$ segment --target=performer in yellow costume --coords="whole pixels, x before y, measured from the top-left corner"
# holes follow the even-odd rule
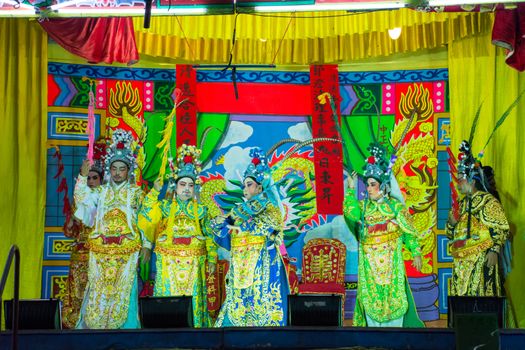
[[[93,228],[88,240],[89,260],[88,281],[78,323],[77,328],[103,329],[140,328],[138,315],[137,266],[140,250],[147,260],[151,244],[142,237],[137,227],[137,213],[143,198],[143,190],[131,182],[131,175],[136,166],[135,158],[131,150],[132,134],[123,130],[115,130],[113,134],[113,143],[107,151],[106,164],[106,174],[111,174],[107,183],[92,190],[85,184],[90,162],[85,161],[75,187],[75,202],[77,206],[76,216],[87,226]]]
[[[449,295],[460,296],[503,296],[502,273],[499,262],[499,255],[509,235],[509,225],[503,209],[498,199],[499,195],[496,190],[492,168],[483,166],[472,154],[471,147],[468,141],[463,141],[460,146],[460,151],[458,167],[458,190],[464,196],[459,205],[459,213],[450,212],[447,224],[447,235],[450,240],[450,252],[454,259],[453,273]]]
[[[153,188],[146,197],[139,215],[139,227],[149,239],[155,242],[156,266],[156,273],[154,291],[154,296],[192,296],[194,327],[210,327],[211,323],[207,306],[206,267],[212,274],[215,269],[217,258],[217,248],[213,240],[213,235],[209,228],[209,221],[207,208],[196,201],[195,194],[195,188],[200,182],[198,176],[201,170],[201,166],[199,161],[200,151],[193,146],[182,145],[178,150],[177,162],[178,166],[173,173],[176,187],[175,197],[162,200],[158,199],[162,187],[161,179],[157,179]]]
[[[73,238],[74,241],[70,257],[70,262],[66,290],[66,294],[62,302],[62,323],[64,328],[75,328],[76,324],[78,320],[88,276],[88,262],[89,252],[87,248],[88,239],[92,229],[84,225],[76,218],[73,215],[64,225],[64,235],[69,238]],[[100,164],[95,164],[90,168],[87,178],[87,187],[94,188],[98,187],[102,184],[103,170]],[[76,211],[73,207],[73,213]]]
[[[401,193],[391,193],[391,184],[394,179],[386,159],[386,151],[382,145],[375,143],[367,147],[371,154],[365,166],[364,179],[368,196],[363,200],[358,200],[355,194],[356,178],[354,178],[345,197],[343,210],[345,218],[357,234],[358,244],[358,290],[353,322],[353,326],[386,327],[420,327],[424,326],[417,314],[411,291],[406,276],[404,261],[402,254],[403,244],[414,256],[413,266],[419,271],[422,265],[421,252],[417,232],[412,224],[411,216],[402,202]]]

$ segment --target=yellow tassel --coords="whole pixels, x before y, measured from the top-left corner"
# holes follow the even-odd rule
[[[171,140],[172,132],[174,124],[174,118],[176,114],[176,105],[172,111],[165,119],[166,125],[162,133],[162,138],[160,142],[155,146],[159,149],[163,147],[161,166],[159,170],[159,178],[164,179],[165,174],[166,170],[166,166],[168,161],[169,149],[171,144]]]

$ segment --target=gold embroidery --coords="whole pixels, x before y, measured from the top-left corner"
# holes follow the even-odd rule
[[[155,252],[166,254],[172,256],[187,257],[191,257],[206,256],[207,253],[206,246],[204,245],[200,247],[192,247],[185,245],[180,246],[167,246],[169,247],[162,246],[158,246],[155,248]]]

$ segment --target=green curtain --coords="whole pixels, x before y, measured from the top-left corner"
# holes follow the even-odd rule
[[[10,246],[15,243],[20,247],[21,257],[21,298],[31,298],[40,297],[44,228],[46,164],[47,74],[47,36],[35,20],[0,18],[0,136],[0,177],[2,181],[0,188],[0,264],[3,268]],[[12,272],[3,299],[12,298]]]
[[[461,140],[468,138],[473,120],[477,109],[483,103],[480,119],[472,147],[476,155],[482,149],[500,116],[525,88],[525,76],[505,64],[505,53],[491,44],[490,32],[487,34],[454,42],[449,45],[449,80],[450,88],[452,147],[456,153]],[[522,193],[522,184],[525,184],[524,164],[525,160],[525,145],[523,141],[525,134],[525,123],[522,117],[525,110],[525,99],[521,99],[520,103],[495,134],[486,149],[482,160],[483,164],[492,166],[495,170],[497,186],[505,211],[510,222],[513,238],[512,270],[508,277],[505,285],[508,298],[511,302],[518,327],[525,328],[525,281],[523,277],[525,270],[525,198]]]

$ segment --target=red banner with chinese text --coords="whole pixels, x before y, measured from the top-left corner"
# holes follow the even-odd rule
[[[182,100],[187,99],[176,109],[176,123],[177,137],[176,142],[178,147],[183,144],[192,145],[196,145],[197,139],[197,119],[196,96],[196,91],[197,81],[196,72],[191,65],[176,65],[176,87],[181,90],[182,93],[180,99]]]
[[[336,122],[339,123],[339,110],[340,98],[337,65],[314,65],[310,67],[310,80],[312,111],[312,133],[314,138],[324,137],[337,139],[341,139]],[[343,177],[342,144],[338,142],[318,142],[314,144],[314,156],[316,183],[317,203],[317,209],[319,214],[329,214],[338,215],[342,214],[342,204],[344,195],[343,186]],[[335,118],[331,106],[327,93],[328,93],[334,101],[336,112]]]

